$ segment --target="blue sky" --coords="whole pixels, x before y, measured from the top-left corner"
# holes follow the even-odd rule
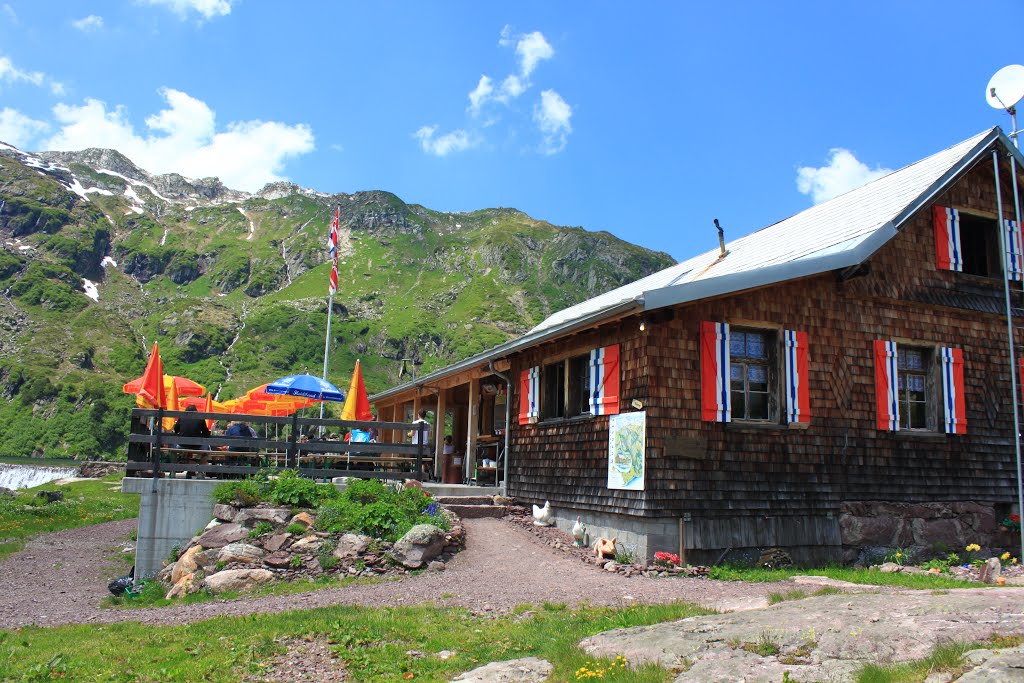
[[[714,217],[732,239],[774,222],[884,171],[901,167],[997,124],[1009,129],[1009,117],[984,103],[984,89],[992,73],[1008,64],[1024,62],[1024,53],[1011,48],[1009,27],[1019,24],[1019,4],[1007,1],[718,3],[497,2],[275,2],[256,0],[162,0],[55,2],[0,0],[0,139],[29,150],[115,146],[149,171],[220,176],[229,186],[253,191],[272,179],[287,179],[328,193],[383,189],[438,211],[464,211],[497,206],[514,207],[552,223],[605,231],[682,259],[717,245]]]

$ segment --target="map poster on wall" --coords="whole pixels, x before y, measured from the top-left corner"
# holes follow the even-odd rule
[[[645,490],[645,453],[646,431],[646,411],[609,415],[609,450],[608,489],[637,490]]]

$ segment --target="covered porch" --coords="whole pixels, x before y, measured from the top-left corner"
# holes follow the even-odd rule
[[[424,410],[431,425],[429,445],[433,456],[433,477],[435,481],[455,486],[497,486],[504,492],[508,473],[508,425],[510,420],[508,360],[499,360],[441,377],[429,377],[404,384],[371,397],[378,421],[391,422],[400,419],[411,422]],[[378,440],[389,443],[409,443],[409,434],[393,430],[382,430]],[[451,437],[449,444],[444,437]]]

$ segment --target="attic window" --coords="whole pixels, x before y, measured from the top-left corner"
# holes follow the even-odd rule
[[[1002,277],[1002,272],[999,256],[999,238],[997,221],[993,218],[988,218],[962,213],[960,213],[960,240],[963,262],[962,272],[985,277]]]

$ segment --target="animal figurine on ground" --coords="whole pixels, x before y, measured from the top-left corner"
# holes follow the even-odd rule
[[[581,518],[578,516],[576,521],[572,529],[572,534],[575,540],[575,547],[580,548],[584,548],[587,530],[586,525],[581,522]]]
[[[538,526],[552,526],[554,523],[553,514],[550,506],[550,502],[546,501],[543,508],[533,505],[533,510],[534,524]]]
[[[596,557],[601,560],[609,558],[615,559],[616,551],[616,544],[617,538],[608,539],[603,537],[596,540],[594,544],[594,552]]]

